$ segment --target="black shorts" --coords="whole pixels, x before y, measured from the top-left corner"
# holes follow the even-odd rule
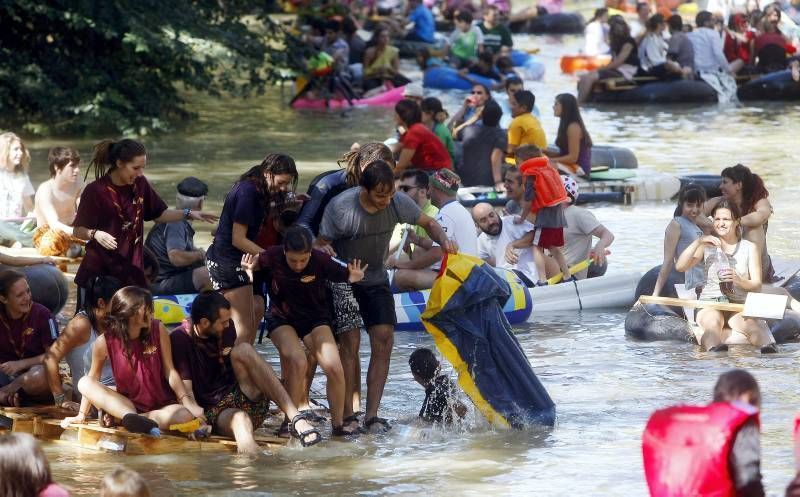
[[[332,329],[331,321],[328,317],[323,317],[312,319],[288,320],[282,317],[275,315],[269,311],[265,316],[268,331],[267,335],[269,338],[274,330],[282,326],[291,326],[295,331],[297,335],[301,340],[312,332],[317,326],[327,326]]]
[[[387,325],[396,326],[396,319],[394,297],[388,284],[370,285],[364,285],[356,284],[352,286],[354,295],[359,305],[360,313],[367,329],[373,326],[380,325]]]
[[[210,259],[206,259],[206,265],[209,271],[209,274],[213,289],[218,291],[238,288],[243,286],[252,285],[249,276],[239,263],[216,262]]]
[[[168,277],[152,284],[150,290],[155,295],[172,295],[189,294],[198,293],[194,285],[193,276],[194,269],[189,269],[179,273]]]

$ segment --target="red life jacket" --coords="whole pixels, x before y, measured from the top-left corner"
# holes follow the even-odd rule
[[[548,157],[537,157],[526,160],[520,167],[520,171],[522,175],[532,177],[534,181],[535,196],[531,206],[531,212],[535,213],[543,208],[552,207],[569,200],[561,178],[557,170],[551,166]]]
[[[728,457],[737,432],[748,421],[754,418],[758,424],[758,410],[750,404],[720,402],[702,406],[676,406],[656,411],[647,423],[643,436],[643,451],[645,475],[652,497],[735,497],[735,485],[728,468]]]

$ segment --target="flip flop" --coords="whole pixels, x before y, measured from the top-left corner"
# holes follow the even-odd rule
[[[134,413],[127,413],[122,419],[122,426],[127,430],[134,433],[139,433],[151,435],[156,437],[160,436],[160,431],[156,422],[144,416]]]
[[[296,429],[295,424],[298,420],[302,420],[309,421],[300,413],[296,414],[289,424],[289,428],[292,435],[293,436],[298,439],[303,447],[307,447],[312,446],[318,443],[323,439],[319,431],[313,427],[301,432]]]

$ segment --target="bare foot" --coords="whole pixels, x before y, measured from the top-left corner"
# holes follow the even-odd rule
[[[0,406],[11,407],[20,407],[21,403],[20,402],[19,394],[16,392],[0,391]]]
[[[255,456],[261,454],[261,449],[259,445],[254,441],[238,443],[237,446],[237,450],[238,454],[245,455]]]

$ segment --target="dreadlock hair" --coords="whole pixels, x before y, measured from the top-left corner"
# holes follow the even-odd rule
[[[362,171],[370,163],[380,160],[390,164],[393,168],[395,164],[394,156],[389,148],[385,144],[378,142],[371,142],[363,145],[357,150],[348,152],[337,162],[340,167],[344,167],[346,171],[346,182],[349,188],[360,185]]]

